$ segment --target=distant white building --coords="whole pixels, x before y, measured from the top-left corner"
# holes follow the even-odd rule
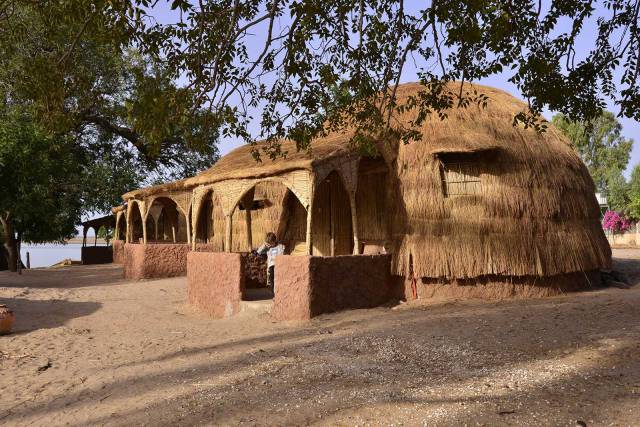
[[[595,193],[596,198],[598,203],[600,207],[601,216],[605,215],[604,214],[609,208],[608,202],[606,197],[600,193]]]
[[[605,196],[600,193],[595,193],[596,198],[601,208],[608,208],[608,204],[607,199]]]

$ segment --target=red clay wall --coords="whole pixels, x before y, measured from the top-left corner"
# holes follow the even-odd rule
[[[113,263],[120,264],[124,264],[125,253],[124,250],[125,241],[123,240],[113,240],[112,244],[113,256]]]
[[[187,258],[188,296],[189,303],[197,309],[217,318],[228,317],[239,312],[244,288],[243,261],[243,254],[216,252],[189,252]]]
[[[139,279],[171,277],[185,275],[187,271],[187,255],[189,252],[189,244],[125,244],[124,275],[125,278],[137,280]]]
[[[111,246],[85,246],[81,248],[81,261],[83,265],[113,263],[113,250]]]
[[[275,283],[276,293],[272,315],[279,320],[304,320],[320,314],[346,309],[369,308],[381,305],[389,299],[390,285],[390,265],[391,257],[387,255],[358,255],[354,256],[323,257],[303,256],[280,256],[276,258],[275,271]]]

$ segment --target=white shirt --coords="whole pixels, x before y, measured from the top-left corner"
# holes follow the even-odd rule
[[[257,249],[257,253],[262,254],[267,254],[267,263],[268,267],[274,266],[276,256],[284,254],[284,245],[280,244],[276,245],[277,246],[269,247],[266,242]]]

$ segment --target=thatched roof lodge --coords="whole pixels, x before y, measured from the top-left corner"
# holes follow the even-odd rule
[[[527,106],[506,92],[488,87],[479,87],[491,100],[486,108],[474,106],[449,111],[447,119],[428,118],[421,128],[422,141],[393,146],[393,162],[363,156],[349,146],[349,134],[332,134],[313,142],[311,152],[297,152],[293,143],[283,142],[288,157],[256,163],[248,145],[232,151],[209,169],[191,178],[124,194],[127,209],[117,216],[125,216],[127,242],[184,241],[195,251],[246,252],[260,244],[266,231],[276,231],[292,255],[330,256],[387,252],[391,254],[391,275],[418,279],[419,294],[428,296],[440,293],[497,295],[548,294],[588,285],[593,273],[610,266],[611,252],[599,222],[599,210],[593,183],[583,163],[566,140],[550,123],[544,134],[512,125],[513,117]],[[420,89],[419,84],[406,84],[398,87],[399,102]],[[407,114],[394,118],[408,125],[412,117]]]

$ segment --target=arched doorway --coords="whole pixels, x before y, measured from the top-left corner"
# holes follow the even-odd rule
[[[282,182],[274,180],[266,180],[257,183],[246,191],[238,201],[231,215],[231,252],[248,252],[261,246],[264,242],[267,233],[271,232],[275,233],[279,242],[284,245],[284,254],[304,253],[306,246],[306,225],[307,211],[293,192]],[[267,286],[267,256],[247,254],[245,259],[244,266],[245,289],[243,293],[243,299],[269,299],[273,297]]]
[[[142,216],[140,210],[139,204],[133,200],[129,206],[128,214],[129,216],[128,226],[129,240],[130,243],[141,243],[144,237],[143,223]]]
[[[113,235],[114,240],[125,240],[125,221],[121,219],[117,221],[116,226],[114,232],[114,237]]]
[[[225,223],[224,215],[220,201],[216,194],[210,189],[203,198],[195,217],[194,232],[194,243],[197,245],[205,245],[207,250],[220,251],[224,251]]]
[[[147,219],[147,226],[148,240],[159,242],[188,242],[187,223],[187,219],[185,215],[177,205],[175,201],[167,197],[161,197],[154,199],[149,211]]]
[[[278,181],[267,180],[258,183],[244,193],[232,211],[232,239],[231,252],[247,252],[260,246],[264,241],[266,233],[274,232],[280,241],[285,245],[286,253],[291,253],[300,247],[304,247],[306,239],[306,210],[296,195],[284,184]]]
[[[339,174],[334,170],[318,185],[315,191],[313,204],[312,239],[313,246],[312,251],[313,255],[322,256],[348,255],[353,253],[353,235],[350,202],[348,193]]]

